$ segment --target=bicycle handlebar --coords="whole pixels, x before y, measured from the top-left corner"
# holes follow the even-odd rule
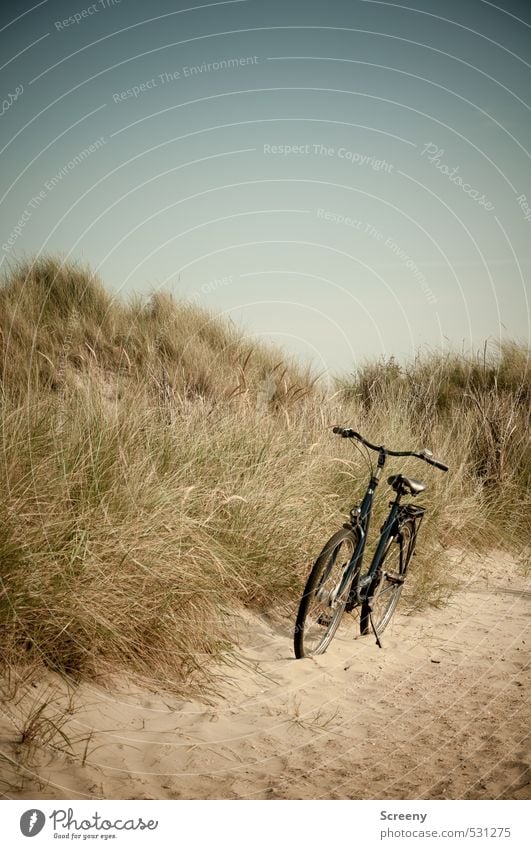
[[[432,465],[441,470],[445,472],[448,471],[448,466],[440,461],[430,458],[423,456],[423,458],[428,464]]]
[[[426,448],[420,453],[408,451],[393,451],[382,446],[377,446],[372,444],[357,432],[350,428],[345,428],[338,426],[334,426],[333,432],[340,435],[345,438],[352,438],[358,440],[367,447],[372,450],[379,452],[383,451],[386,455],[393,456],[410,456],[418,458],[443,471],[448,471],[448,466],[440,461],[435,459]]]

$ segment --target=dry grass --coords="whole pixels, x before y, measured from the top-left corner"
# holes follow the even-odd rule
[[[60,680],[44,680],[41,670],[34,666],[26,669],[22,676],[10,668],[0,681],[0,699],[3,731],[0,752],[0,788],[8,797],[14,792],[23,792],[27,780],[33,781],[43,791],[48,781],[39,777],[40,768],[51,756],[57,756],[83,767],[89,755],[95,751],[93,731],[79,733],[75,719],[78,709],[75,703],[73,689],[67,682]]]
[[[261,609],[295,602],[310,563],[367,481],[363,460],[327,429],[335,423],[354,424],[374,439],[396,447],[429,447],[452,467],[448,476],[410,462],[404,467],[430,483],[424,500],[430,512],[423,527],[410,596],[412,604],[443,602],[451,581],[445,551],[451,546],[509,545],[529,531],[525,517],[529,515],[529,364],[527,351],[511,345],[490,362],[433,356],[401,369],[395,362],[365,367],[327,400],[309,373],[270,348],[250,344],[236,329],[192,305],[175,303],[168,295],[155,294],[146,304],[116,302],[88,272],[50,259],[13,270],[0,291],[2,463],[0,467],[0,649],[6,664],[35,661],[69,676],[94,676],[120,668],[182,690],[202,684],[213,660],[231,660],[230,614],[239,603]],[[378,510],[381,516],[389,500],[383,486]]]

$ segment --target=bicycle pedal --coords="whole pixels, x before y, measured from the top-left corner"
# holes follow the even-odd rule
[[[405,580],[404,576],[399,574],[390,572],[386,572],[386,577],[389,582],[395,584],[399,585],[403,584]]]
[[[332,620],[332,617],[324,613],[321,613],[317,619],[317,624],[325,628],[329,626]]]

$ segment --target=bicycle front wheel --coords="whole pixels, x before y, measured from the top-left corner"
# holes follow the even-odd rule
[[[390,540],[374,581],[362,605],[360,620],[360,626],[361,634],[368,634],[371,630],[371,623],[379,636],[384,631],[392,618],[400,597],[408,563],[412,553],[413,525],[410,521],[402,525],[398,534]]]
[[[323,548],[311,571],[302,596],[295,625],[294,640],[295,657],[300,658],[324,653],[337,630],[347,602],[352,580],[339,597],[338,593],[343,575],[354,554],[358,539],[357,535],[352,529],[344,528],[333,535]]]

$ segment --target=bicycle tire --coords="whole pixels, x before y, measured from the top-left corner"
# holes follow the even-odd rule
[[[360,619],[360,629],[362,636],[371,633],[373,625],[377,635],[381,635],[391,620],[401,595],[408,564],[413,553],[415,540],[414,525],[413,521],[406,521],[391,539],[385,553],[377,573],[362,604]],[[391,580],[388,575],[401,579],[401,583]]]
[[[352,529],[343,528],[332,536],[327,542],[313,565],[302,595],[296,620],[294,635],[294,651],[297,659],[324,653],[328,647],[339,626],[353,584],[359,574],[359,569],[344,591],[341,599],[337,600],[332,610],[327,602],[326,595],[337,585],[345,567],[355,550],[358,540],[358,533]],[[343,555],[338,559],[338,554],[345,543],[345,556],[349,553],[346,561]],[[315,602],[317,618],[312,619],[310,615]],[[325,592],[322,599],[317,599],[317,593],[320,589]],[[327,622],[325,616],[330,617]]]

